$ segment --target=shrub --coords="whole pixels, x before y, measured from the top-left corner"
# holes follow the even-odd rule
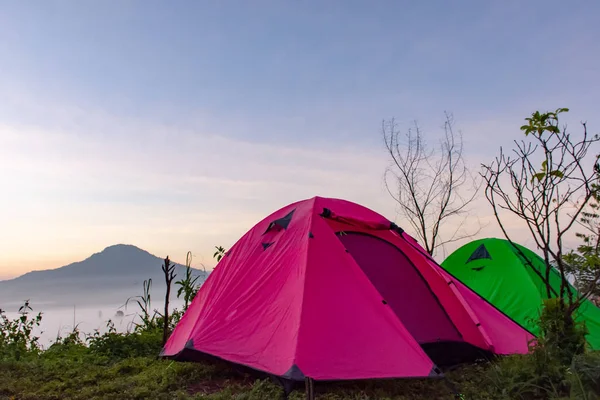
[[[590,353],[579,355],[574,358],[568,373],[568,377],[571,384],[571,397],[579,399],[600,399],[600,352],[593,352]]]
[[[559,298],[553,298],[545,300],[539,320],[540,334],[535,349],[542,349],[545,354],[545,358],[550,358],[556,361],[562,365],[570,365],[574,357],[584,353],[586,349],[586,336],[588,332],[584,324],[574,320],[572,313],[568,311],[564,302]]]
[[[584,387],[588,388],[593,386],[595,371],[585,368],[591,356],[585,353],[587,331],[584,324],[576,322],[564,303],[559,298],[553,298],[545,301],[538,322],[540,329],[540,334],[531,348],[530,354],[505,357],[493,364],[489,370],[488,376],[492,384],[502,395],[512,399],[542,399],[557,398],[568,395],[573,390],[574,384],[579,384],[579,379]]]
[[[42,318],[42,312],[32,317],[30,313],[33,309],[29,306],[29,301],[25,301],[24,305],[19,308],[19,312],[20,316],[13,320],[9,319],[6,315],[4,311],[0,309],[0,359],[14,359],[18,360],[22,357],[34,354],[38,354],[41,350],[39,343],[39,337],[33,335],[34,329],[40,325]]]
[[[139,332],[119,333],[112,331],[102,334],[96,332],[87,338],[90,352],[93,354],[107,357],[111,359],[124,359],[130,357],[157,357],[162,348],[162,331],[158,328]]]

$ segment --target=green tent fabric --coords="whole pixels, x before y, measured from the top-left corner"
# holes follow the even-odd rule
[[[543,259],[532,251],[520,245],[516,245],[531,262],[531,266],[507,240],[492,238],[487,238],[474,241],[464,245],[455,251],[443,261],[442,267],[456,278],[465,284],[533,334],[536,335],[540,332],[534,320],[539,314],[543,301],[547,297],[546,288],[542,279],[546,270],[546,265]],[[600,308],[587,299],[578,311],[577,320],[584,320],[589,331],[587,338],[590,347],[596,350],[600,349]],[[560,274],[553,268],[550,275],[550,282],[556,294],[560,291]]]

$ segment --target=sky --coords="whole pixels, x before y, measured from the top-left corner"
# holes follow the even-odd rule
[[[0,200],[0,279],[8,279],[33,269],[53,268],[80,260],[115,243],[131,243],[162,257],[184,260],[188,249],[194,254],[194,265],[213,266],[212,249],[217,245],[230,246],[247,230],[271,212],[291,202],[318,195],[343,198],[363,204],[395,220],[395,204],[383,186],[383,172],[388,164],[380,131],[381,121],[394,116],[403,127],[417,119],[427,136],[439,135],[445,111],[452,113],[465,139],[465,156],[474,169],[520,136],[518,128],[531,111],[569,107],[568,123],[575,125],[585,119],[591,131],[600,132],[597,94],[600,88],[600,3],[596,1],[517,1],[489,2],[309,0],[301,1],[66,1],[44,0],[21,2],[0,0],[0,184],[4,190]],[[484,200],[479,199],[472,214],[485,224],[480,237],[500,235]],[[515,221],[515,235],[527,246],[530,240]]]

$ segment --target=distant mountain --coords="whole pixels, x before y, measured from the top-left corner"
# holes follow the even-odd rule
[[[46,306],[61,306],[111,304],[124,303],[128,297],[142,294],[143,280],[152,279],[151,296],[155,299],[161,299],[164,295],[165,284],[162,269],[163,259],[133,245],[118,244],[108,247],[84,260],[55,269],[36,271],[32,271],[11,280],[0,281],[0,308],[10,309],[29,298],[35,309]],[[203,282],[207,275],[203,270],[193,269],[193,276],[199,276],[197,282]],[[185,266],[176,264],[177,280],[185,275]],[[176,288],[172,292],[175,298]]]

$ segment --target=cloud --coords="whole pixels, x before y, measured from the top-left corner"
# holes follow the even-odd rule
[[[211,251],[215,245],[230,246],[248,229],[271,212],[291,202],[317,195],[345,198],[365,205],[394,220],[396,213],[395,204],[383,188],[382,175],[388,163],[382,148],[362,146],[351,140],[293,143],[276,140],[256,141],[254,137],[240,138],[235,129],[242,126],[249,132],[254,126],[234,117],[227,125],[201,112],[176,124],[161,123],[154,119],[117,116],[102,110],[51,104],[45,108],[23,96],[19,105],[40,117],[31,120],[47,121],[43,126],[16,120],[0,125],[0,183],[8,195],[0,197],[0,218],[7,227],[0,235],[0,240],[7,250],[0,265],[0,270],[18,274],[40,263],[55,267],[86,256],[114,243],[132,243],[161,256],[168,254],[177,259],[190,250],[197,256],[196,261],[212,266]],[[464,120],[457,116],[457,125],[465,134],[467,158],[475,170],[482,161],[487,161],[500,143],[509,143],[519,132],[514,128],[517,118],[505,115],[494,119]],[[478,218],[486,226],[477,237],[502,236],[484,198],[475,203],[465,229],[474,230]],[[525,245],[532,245],[527,232],[517,219],[509,217],[508,222],[517,239]],[[434,136],[440,132],[441,119],[425,121],[426,133]],[[460,221],[451,219],[443,228],[444,235],[452,232]],[[463,241],[448,246],[447,253],[460,245]],[[408,223],[396,221],[407,228]]]
[[[91,114],[88,119],[83,115],[75,115],[78,121],[49,129],[14,124],[0,126],[0,167],[7,172],[0,179],[0,183],[11,195],[0,199],[1,217],[12,229],[0,239],[11,251],[2,268],[21,269],[13,264],[28,252],[60,258],[83,256],[115,242],[133,243],[157,253],[170,253],[169,248],[184,254],[188,249],[207,255],[214,245],[230,245],[249,228],[269,213],[291,202],[316,195],[347,198],[370,205],[381,204],[381,176],[385,161],[376,151],[353,149],[295,148],[283,145],[253,143],[227,138],[216,130],[201,132],[192,128],[184,129],[140,121],[110,117],[103,119]],[[116,127],[106,134],[106,127]]]

